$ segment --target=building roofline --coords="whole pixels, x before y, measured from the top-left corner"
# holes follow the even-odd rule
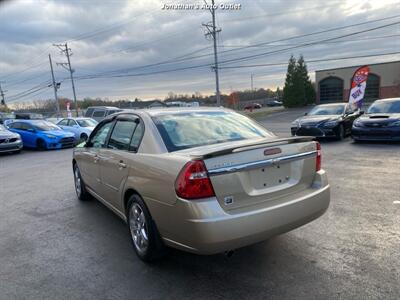
[[[350,66],[335,68],[324,69],[316,70],[315,73],[325,71],[338,70],[342,69],[353,68],[360,67],[364,65],[372,66],[377,65],[381,65],[395,63],[399,63],[400,61],[400,60],[395,60],[397,61],[391,61],[379,63],[369,64],[362,64]]]

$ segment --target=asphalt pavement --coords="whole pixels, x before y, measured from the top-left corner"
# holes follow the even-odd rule
[[[400,144],[380,143],[354,144],[349,137],[342,141],[322,141],[323,168],[327,170],[331,185],[331,205],[325,215],[313,222],[295,230],[262,243],[237,250],[230,259],[223,255],[199,256],[172,250],[165,259],[149,265],[140,261],[133,251],[126,226],[121,220],[97,201],[79,202],[74,192],[71,165],[72,149],[53,151],[23,151],[20,155],[0,155],[0,299],[375,299],[400,299],[400,203]],[[289,135],[289,123],[305,111],[296,109],[273,114],[259,121],[270,130],[282,136]]]

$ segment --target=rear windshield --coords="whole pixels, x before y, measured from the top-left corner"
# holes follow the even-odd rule
[[[272,134],[262,127],[250,119],[237,113],[220,111],[222,112],[189,112],[165,115],[160,115],[152,118],[157,127],[169,152],[195,147],[233,141],[272,136]]]
[[[370,114],[377,113],[400,113],[400,100],[396,101],[378,101],[372,104],[368,110],[369,115]]]

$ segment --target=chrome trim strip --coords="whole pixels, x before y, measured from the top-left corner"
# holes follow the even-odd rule
[[[208,170],[209,175],[212,176],[223,174],[231,173],[239,171],[247,170],[274,165],[281,163],[285,163],[313,156],[318,152],[316,150],[312,151],[296,154],[278,157],[265,160],[258,161],[246,163],[225,167]]]

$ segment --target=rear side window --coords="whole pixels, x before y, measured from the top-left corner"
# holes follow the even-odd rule
[[[57,124],[60,125],[67,126],[68,122],[68,119],[64,119]]]
[[[105,115],[105,110],[96,110],[95,112],[94,110],[93,117],[104,117]]]
[[[122,110],[108,110],[107,112],[107,116],[121,111]]]
[[[169,152],[200,146],[256,138],[269,137],[274,135],[250,119],[242,115],[233,112],[219,111],[215,112],[189,112],[155,116],[153,120],[157,127]]]
[[[85,114],[86,117],[91,117],[93,113],[94,109],[95,108],[88,108]]]
[[[109,140],[108,145],[109,148],[121,150],[129,150],[131,139],[137,125],[138,124],[133,121],[123,120],[117,120]]]
[[[75,120],[70,119],[68,123],[68,126],[72,126],[77,125],[77,124]]]

